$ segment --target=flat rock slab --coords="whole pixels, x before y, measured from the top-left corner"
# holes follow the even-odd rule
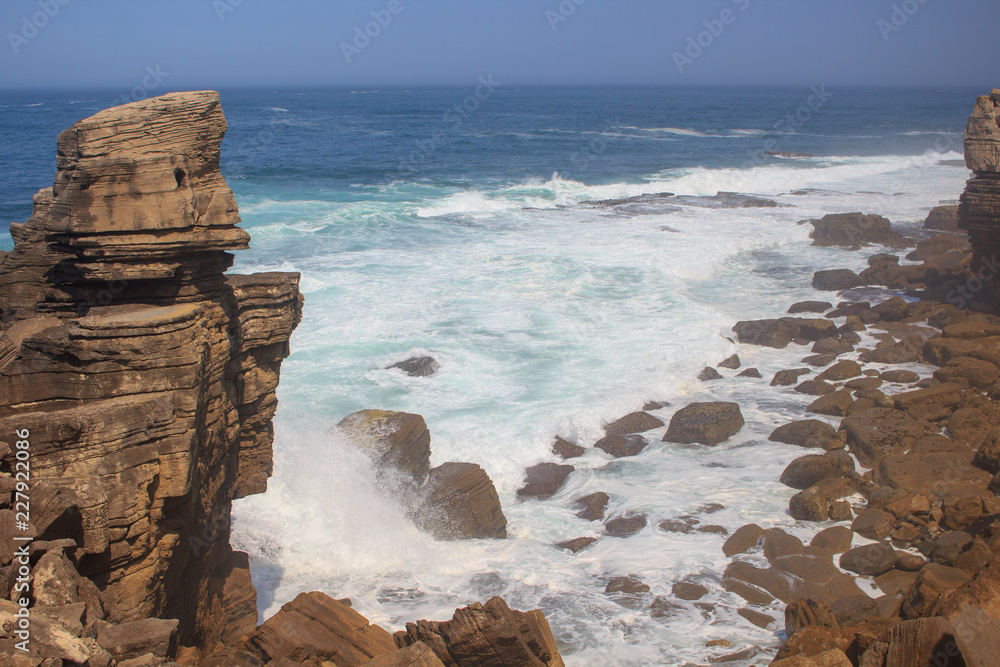
[[[526,468],[525,485],[517,491],[518,498],[528,498],[547,499],[556,493],[563,484],[566,478],[574,469],[573,465],[567,465],[547,462]]]
[[[644,411],[630,413],[606,425],[604,428],[606,435],[624,435],[640,433],[664,426],[664,422],[656,417]]]

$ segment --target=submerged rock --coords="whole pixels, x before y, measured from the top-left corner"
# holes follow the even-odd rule
[[[433,357],[425,356],[419,357],[412,357],[385,367],[387,369],[400,369],[412,377],[425,377],[433,375],[439,370],[440,365]]]
[[[814,240],[813,246],[842,246],[856,251],[865,245],[876,244],[896,248],[904,248],[910,245],[907,239],[893,230],[889,220],[879,215],[866,215],[861,213],[828,214],[821,219],[810,221],[813,227],[810,237]]]

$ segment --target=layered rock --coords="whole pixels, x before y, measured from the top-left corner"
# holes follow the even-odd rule
[[[1000,89],[994,89],[990,95],[979,97],[967,125],[964,142],[966,165],[974,174],[960,200],[958,226],[967,231],[973,248],[972,271],[976,273],[961,295],[963,299],[980,303],[991,312],[1000,312],[1000,220],[1000,108]]]
[[[10,226],[16,245],[0,265],[0,311],[5,332],[0,361],[0,433],[30,430],[33,524],[40,539],[72,539],[76,569],[101,592],[91,620],[136,621],[153,617],[177,619],[180,643],[209,645],[254,627],[257,618],[246,558],[234,556],[228,541],[232,498],[264,490],[271,468],[272,419],[281,360],[288,355],[289,337],[302,316],[297,273],[225,276],[235,250],[247,247],[249,237],[240,227],[235,199],[219,171],[219,149],[226,127],[217,92],[172,94],[100,112],[59,134],[56,182],[36,195],[33,214],[27,222]],[[0,469],[10,472],[12,456],[7,452]]]

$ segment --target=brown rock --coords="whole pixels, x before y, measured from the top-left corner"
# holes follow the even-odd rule
[[[522,612],[510,609],[500,597],[493,597],[485,604],[477,603],[458,609],[451,621],[435,622],[422,620],[415,623],[407,623],[406,630],[395,634],[397,646],[404,647],[422,642],[429,646],[445,665],[497,667],[564,667],[563,662],[548,624],[540,610]]]
[[[557,543],[555,546],[576,553],[584,549],[598,541],[597,538],[587,537],[579,537],[566,541]]]
[[[563,484],[567,476],[574,470],[574,466],[545,462],[530,467],[526,470],[525,485],[517,491],[518,498],[530,498],[547,499],[556,493]]]
[[[96,639],[98,644],[105,649],[118,661],[122,661],[151,653],[159,658],[172,658],[176,654],[178,621],[170,619],[149,618],[115,625],[103,624],[98,628]]]
[[[895,517],[891,514],[887,512],[873,508],[869,508],[860,514],[852,524],[851,529],[863,537],[873,540],[882,540],[887,536],[895,523]]]
[[[737,610],[737,613],[754,625],[762,629],[766,629],[777,620],[772,616],[749,607],[745,607]]]
[[[807,658],[841,649],[843,644],[846,644],[839,630],[821,626],[806,626],[790,637],[781,647],[776,655],[774,664],[780,664],[787,659],[796,657]]]
[[[835,428],[824,422],[813,419],[807,419],[788,423],[774,430],[768,440],[810,448],[823,448],[826,442],[837,437]]]
[[[390,653],[383,654],[364,664],[364,667],[444,667],[444,664],[428,646],[422,642],[417,642],[407,647],[402,648]]]
[[[845,552],[850,548],[853,538],[853,533],[849,528],[842,526],[834,526],[823,530],[816,534],[811,541],[809,545],[829,550],[835,554]]]
[[[847,657],[845,653],[839,649],[832,649],[810,656],[796,655],[792,657],[774,661],[769,664],[773,667],[844,667],[853,666],[851,662]]]
[[[814,239],[813,246],[843,246],[853,250],[872,244],[876,244],[894,248],[905,248],[908,244],[908,240],[892,230],[890,221],[878,215],[867,215],[860,213],[849,213],[845,214],[829,214],[818,220],[810,221],[814,229],[809,236]]]
[[[802,359],[802,362],[815,367],[821,367],[826,366],[834,362],[837,358],[837,354],[831,353],[827,353],[825,354],[815,354]]]
[[[741,359],[735,354],[716,365],[720,368],[732,369],[734,370],[740,368],[741,364]]]
[[[955,205],[941,206],[932,208],[924,223],[923,228],[941,231],[955,232],[959,231],[957,226],[958,222],[958,211],[959,207]]]
[[[877,576],[890,570],[896,565],[897,559],[896,553],[890,545],[882,542],[878,542],[851,549],[840,556],[839,563],[841,568],[865,576]]]
[[[826,603],[810,599],[801,599],[792,602],[785,608],[785,627],[789,636],[793,635],[806,626],[820,626],[839,630],[840,625]]]
[[[884,667],[909,666],[920,667],[939,664],[954,667],[961,665],[968,665],[963,656],[966,652],[964,644],[955,640],[953,627],[944,618],[922,618],[904,622],[892,627],[864,652],[860,661],[861,667]]]
[[[809,313],[823,313],[833,308],[831,303],[824,301],[801,301],[803,302],[798,302],[789,307],[787,312],[790,314]]]
[[[433,357],[427,356],[420,356],[418,357],[412,357],[402,361],[397,362],[386,367],[386,369],[400,369],[409,376],[414,377],[425,377],[433,375],[439,370],[440,365]]]
[[[830,502],[828,509],[829,520],[834,521],[851,521],[854,517],[852,508],[849,502],[843,500]]]
[[[609,499],[608,493],[600,492],[597,492],[578,498],[574,501],[574,505],[581,508],[576,514],[577,517],[591,521],[599,521],[603,518]]]
[[[944,506],[944,515],[945,525],[952,530],[961,530],[966,528],[979,519],[983,512],[983,504],[981,499],[976,496],[966,496]]]
[[[739,553],[744,553],[756,547],[764,535],[764,530],[756,524],[750,524],[742,526],[738,529],[727,539],[722,548],[725,556],[731,557]]]
[[[671,591],[674,597],[679,599],[691,601],[700,599],[708,594],[708,589],[698,584],[691,582],[677,582],[672,587]]]
[[[705,445],[716,445],[735,435],[744,426],[744,420],[737,403],[717,402],[713,403],[691,403],[674,414],[663,441],[687,444],[697,443]]]
[[[836,269],[834,270],[823,270],[815,272],[812,282],[813,288],[823,291],[840,291],[849,289],[863,285],[864,282],[860,276],[852,270],[846,269]]]
[[[605,433],[609,435],[625,435],[644,432],[664,426],[663,421],[645,412],[635,412],[620,418],[609,424],[604,427]]]
[[[635,575],[612,577],[608,582],[605,589],[605,593],[610,595],[615,594],[634,595],[649,592],[650,587],[641,581],[639,577]]]
[[[897,410],[886,408],[873,408],[863,413],[845,418],[841,424],[841,430],[845,430],[849,450],[863,466],[871,467],[888,454],[904,452],[925,433],[925,427],[916,420]]]
[[[861,367],[857,362],[850,360],[842,360],[831,366],[824,371],[816,378],[820,380],[837,382],[860,376],[862,371]]]
[[[896,408],[908,414],[912,417],[931,421],[944,418],[950,415],[954,407],[961,402],[960,388],[953,384],[941,384],[933,387],[902,393],[895,396]]]
[[[905,592],[900,615],[905,619],[912,619],[932,615],[952,592],[965,584],[970,579],[970,575],[961,570],[936,563],[929,563],[919,572],[916,580],[909,590]]]
[[[845,471],[843,463],[835,457],[824,455],[807,455],[794,460],[785,468],[780,477],[780,481],[787,486],[797,489],[804,490],[825,479],[842,477]]]
[[[789,502],[789,513],[795,520],[820,522],[829,520],[828,506],[829,502],[825,494],[815,486],[813,486],[792,496]]]
[[[576,458],[582,456],[585,452],[585,448],[581,446],[572,443],[556,435],[552,447],[552,452],[564,459]]]
[[[809,341],[815,341],[825,338],[835,336],[837,332],[836,325],[828,320],[784,317],[774,320],[763,320],[738,322],[733,328],[738,342],[747,344],[760,345],[778,348],[784,348],[794,339],[803,339]]]
[[[608,520],[604,525],[606,532],[609,536],[616,537],[628,537],[641,531],[647,524],[647,519],[645,514],[629,514]]]
[[[495,487],[486,472],[476,464],[449,462],[430,470],[427,485],[422,489],[423,499],[417,511],[416,524],[439,539],[505,538],[507,520],[503,513]]]
[[[821,380],[814,379],[805,381],[795,387],[795,391],[803,394],[815,396],[823,396],[834,393],[837,389],[831,384]]]
[[[972,579],[949,596],[941,608],[940,615],[951,623],[955,630],[956,638],[964,642],[967,664],[984,665],[994,661],[1000,650],[1000,575],[1000,556],[994,556],[988,566],[983,569]]]
[[[723,376],[714,369],[709,367],[705,367],[698,375],[698,379],[702,381],[710,381],[720,379],[722,379]]]
[[[939,435],[930,435],[922,438],[912,445],[908,453],[885,457],[874,470],[874,479],[878,483],[898,489],[916,489],[927,490],[937,495],[942,495],[967,487],[983,489],[992,481],[989,473],[972,466],[974,453],[967,445]]]
[[[430,469],[430,434],[422,417],[414,414],[377,410],[364,410],[347,416],[336,426],[351,437],[354,443],[372,456],[373,460],[380,466],[391,466],[411,476],[418,485],[425,481]]]
[[[639,455],[643,451],[648,444],[648,442],[644,436],[637,434],[629,435],[608,435],[596,442],[594,446],[617,458]]]
[[[771,386],[790,386],[795,384],[801,376],[813,372],[809,369],[801,368],[800,369],[784,370],[777,372],[771,382]]]
[[[749,368],[737,374],[737,377],[745,377],[757,379],[763,378],[759,370],[755,368]]]
[[[854,400],[849,391],[841,390],[818,398],[807,408],[807,412],[836,416],[846,416],[847,412]]]

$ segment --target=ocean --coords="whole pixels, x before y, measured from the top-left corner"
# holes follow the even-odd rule
[[[754,88],[519,88],[486,76],[466,89],[221,91],[229,128],[222,152],[222,172],[235,192],[252,249],[237,254],[234,272],[299,271],[306,304],[278,390],[274,473],[266,493],[235,502],[232,544],[250,553],[262,619],[302,591],[317,590],[352,599],[356,611],[392,630],[417,619],[446,620],[457,607],[501,594],[514,609],[543,609],[569,665],[654,665],[704,661],[709,640],[726,639],[733,648],[778,645],[777,631],[756,628],[736,613],[746,603],[721,587],[723,535],[664,533],[658,522],[688,514],[731,531],[751,521],[809,538],[817,525],[798,524],[786,514],[792,490],[777,482],[781,471],[802,450],[766,440],[776,425],[801,416],[812,398],[768,384],[776,370],[799,367],[809,348],[778,350],[734,345],[730,328],[737,320],[780,316],[795,300],[837,298],[810,288],[817,269],[866,267],[867,253],[812,247],[803,220],[851,210],[886,215],[901,232],[917,230],[932,206],[956,201],[970,175],[962,161],[962,131],[978,89]],[[400,501],[383,493],[367,460],[329,429],[345,415],[369,407],[423,414],[431,432],[432,464],[468,460],[484,467],[496,484],[509,523],[507,540],[437,542],[413,527]],[[517,501],[525,467],[555,458],[549,449],[555,434],[590,447],[602,434],[602,425],[651,400],[671,403],[654,413],[665,421],[689,401],[738,401],[748,424],[737,436],[715,448],[662,443],[657,429],[643,454],[617,460],[589,447],[561,490],[547,501]],[[75,121],[114,103],[120,91],[0,93],[0,226],[28,219],[32,193],[53,182],[56,135]],[[576,555],[552,546],[558,541],[601,534],[601,525],[574,517],[573,499],[599,490],[610,494],[609,516],[633,510],[648,514],[647,528],[629,538],[606,537]],[[698,581],[711,591],[699,603],[679,601],[665,618],[653,618],[648,603],[682,580]],[[735,353],[764,376],[700,382],[696,374]],[[604,595],[608,577],[637,574],[652,590],[641,605]],[[415,355],[432,355],[442,366],[436,375],[414,379],[385,366]],[[766,150],[812,157],[767,156]],[[725,507],[707,516],[707,503]],[[0,249],[13,247],[5,232]]]

